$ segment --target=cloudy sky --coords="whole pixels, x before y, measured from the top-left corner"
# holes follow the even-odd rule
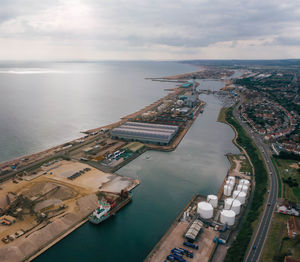
[[[178,59],[255,59],[300,58],[300,0],[0,0],[0,60],[30,59],[65,60],[83,59],[88,60],[101,60]]]

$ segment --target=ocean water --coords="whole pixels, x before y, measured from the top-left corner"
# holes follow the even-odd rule
[[[132,202],[110,219],[99,225],[85,224],[34,260],[36,261],[117,261],[142,261],[152,249],[194,194],[198,193],[205,194],[217,192],[227,172],[229,164],[225,156],[227,152],[239,152],[230,141],[234,138],[234,133],[229,126],[216,122],[221,105],[217,98],[213,96],[201,95],[201,99],[207,102],[204,112],[197,119],[175,151],[166,153],[153,151],[148,151],[118,171],[119,174],[141,179],[141,184],[133,191],[134,197]],[[80,130],[106,124],[118,120],[120,116],[134,111],[150,103],[165,94],[164,89],[175,85],[144,80],[145,77],[155,77],[191,71],[195,71],[194,67],[175,63],[155,62],[118,63],[96,64],[71,64],[71,70],[66,64],[45,68],[56,72],[31,74],[2,73],[2,77],[9,78],[15,85],[6,84],[7,89],[16,93],[20,90],[25,94],[28,89],[33,97],[30,103],[27,100],[22,113],[13,106],[9,106],[18,120],[23,119],[24,127],[14,132],[19,135],[19,141],[25,141],[21,146],[13,139],[9,141],[0,141],[2,159],[15,157],[22,152],[32,152],[48,145],[54,145],[76,136]],[[36,112],[35,118],[42,114],[43,118],[31,119],[27,104],[35,103],[45,106],[41,113]],[[224,85],[221,81],[200,81],[200,86],[206,89],[218,90]],[[3,145],[11,145],[10,154],[2,153]],[[29,76],[25,84],[20,80],[14,80],[20,75],[24,77]],[[32,88],[33,81],[32,76],[45,84],[36,83]],[[36,139],[47,142],[31,145]],[[26,124],[35,120],[37,126]],[[57,72],[59,70],[72,71],[71,75],[66,72]],[[35,104],[35,110],[29,109],[32,113],[39,107]],[[12,120],[7,116],[7,122],[11,124]],[[19,95],[18,99],[23,101],[23,96]],[[55,99],[61,93],[60,100]],[[17,124],[22,127],[22,122]],[[12,130],[14,125],[9,125]],[[104,71],[94,72],[100,69]]]

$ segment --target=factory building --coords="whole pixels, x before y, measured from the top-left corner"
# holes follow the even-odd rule
[[[111,135],[113,139],[122,139],[130,141],[138,141],[142,142],[163,145],[168,145],[174,137],[178,131],[179,127],[178,126],[168,125],[155,124],[136,122],[127,122],[122,125],[116,128],[111,131]]]

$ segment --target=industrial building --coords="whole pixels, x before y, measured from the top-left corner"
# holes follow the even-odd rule
[[[178,131],[179,127],[178,126],[170,125],[152,124],[148,123],[134,122],[127,122],[116,128],[111,131],[111,135],[113,139],[122,139],[132,141],[138,141],[142,142],[163,145],[168,145],[174,137]]]

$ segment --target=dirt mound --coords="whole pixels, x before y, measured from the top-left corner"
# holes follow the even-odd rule
[[[80,210],[82,215],[87,215],[93,211],[97,206],[98,202],[98,198],[95,194],[91,194],[80,198],[76,201],[76,203],[78,206]]]
[[[43,201],[42,201],[36,204],[34,207],[35,212],[39,211],[43,209],[48,208],[55,205],[58,205],[62,203],[62,201],[58,199],[48,199]]]
[[[15,246],[10,246],[12,247],[4,247],[0,248],[0,261],[3,262],[15,262],[22,261],[23,255],[19,249],[19,248]]]
[[[66,200],[76,196],[77,194],[74,190],[66,186],[51,182],[41,182],[36,184],[29,189],[23,192],[23,196],[24,195],[29,198],[36,196],[40,196],[45,195],[45,199],[53,199]]]
[[[1,195],[0,198],[0,208],[3,209],[8,205],[7,196],[5,195]]]
[[[97,206],[98,197],[94,194],[79,198],[76,203],[77,203],[80,212],[76,213],[68,213],[62,217],[58,218],[54,221],[38,231],[34,232],[21,242],[14,246],[0,248],[0,261],[7,262],[17,262],[22,261],[26,258],[32,256],[34,252],[36,252],[49,244],[58,237],[65,232],[71,228],[88,216]],[[35,190],[35,195],[38,191],[37,189],[39,186],[39,190],[47,190],[55,188],[53,185],[49,186],[44,183],[39,183],[43,185],[36,185]],[[61,186],[62,190],[67,187]],[[44,202],[49,203],[44,200],[41,204]],[[33,194],[30,196],[35,196]]]
[[[52,190],[58,186],[57,184],[49,182],[41,182],[34,185],[28,190],[24,191],[23,194],[24,195],[29,198],[34,196],[46,194],[48,192]]]

